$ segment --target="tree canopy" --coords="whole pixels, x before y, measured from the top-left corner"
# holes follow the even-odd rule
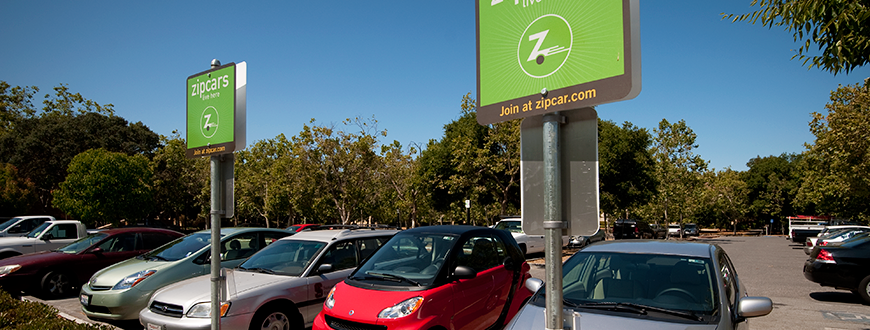
[[[66,178],[53,193],[53,205],[67,214],[91,225],[100,225],[109,223],[118,224],[124,218],[130,223],[142,219],[151,213],[153,206],[151,192],[151,188],[148,184],[152,178],[148,159],[141,155],[128,156],[123,153],[111,152],[101,148],[85,151],[75,156],[70,163]]]
[[[817,67],[835,74],[842,72],[848,73],[855,68],[865,65],[870,59],[870,4],[865,0],[753,0],[751,6],[758,6],[759,10],[744,14],[722,14],[723,18],[731,19],[735,22],[740,21],[747,21],[753,24],[760,21],[762,25],[767,27],[780,26],[792,33],[796,42],[800,41],[801,45],[794,56],[802,60],[804,65],[809,64],[809,68]],[[818,45],[821,55],[810,55],[813,44]]]

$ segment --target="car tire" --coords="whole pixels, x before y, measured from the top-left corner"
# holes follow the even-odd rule
[[[866,303],[870,303],[870,275],[869,275],[863,279],[860,283],[858,289],[856,290],[858,294]]]
[[[295,308],[289,307],[287,305],[273,304],[272,305],[268,305],[256,312],[252,320],[249,330],[278,329],[283,329],[287,330],[292,329],[303,329],[304,327],[302,316]]]
[[[69,296],[75,291],[75,286],[73,283],[73,277],[63,272],[57,271],[50,271],[43,276],[40,283],[41,294],[47,298],[59,298]]]

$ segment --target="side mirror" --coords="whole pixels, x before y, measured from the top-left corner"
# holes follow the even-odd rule
[[[476,277],[477,273],[474,269],[467,266],[457,266],[454,271],[452,277],[455,279],[471,279]]]
[[[333,267],[332,264],[320,264],[322,265],[318,266],[317,271],[318,274],[322,274],[327,273],[333,271]]]
[[[530,278],[525,281],[524,285],[527,289],[533,293],[535,293],[544,286],[544,284],[543,280],[536,278]]]
[[[741,297],[737,303],[737,315],[740,319],[740,321],[747,318],[763,316],[769,314],[773,308],[771,299],[764,297]]]
[[[52,234],[48,233],[47,233],[42,236],[42,240],[49,240],[54,239],[54,236]]]
[[[90,253],[97,254],[101,254],[105,251],[102,248],[98,247],[96,247],[90,251]]]

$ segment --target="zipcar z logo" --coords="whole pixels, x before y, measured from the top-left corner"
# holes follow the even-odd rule
[[[213,106],[209,106],[204,109],[202,114],[200,118],[200,130],[202,135],[206,138],[210,138],[214,136],[218,129],[219,123],[219,118],[217,110]]]
[[[517,59],[522,70],[528,75],[534,78],[543,78],[551,75],[559,70],[566,61],[570,53],[573,43],[573,35],[570,26],[564,18],[555,14],[549,14],[537,18],[527,27],[520,39],[517,51]]]

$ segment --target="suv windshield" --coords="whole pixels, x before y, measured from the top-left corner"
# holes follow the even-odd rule
[[[20,218],[16,217],[9,220],[0,224],[0,231],[4,230],[12,225],[17,222]]]
[[[714,318],[718,305],[718,293],[715,278],[715,270],[710,259],[656,254],[631,254],[597,252],[593,253],[579,253],[567,261],[563,267],[563,296],[567,307],[600,309],[604,306],[624,305],[647,306],[651,309],[666,310],[670,312],[691,315],[696,319],[710,321]],[[536,298],[535,304],[544,304],[544,299]]]
[[[392,238],[376,252],[351,275],[351,279],[380,285],[403,286],[427,286],[432,284],[444,265],[446,257],[459,237],[440,233],[431,233],[419,232],[414,234],[400,233]]]
[[[290,240],[280,240],[271,244],[242,263],[238,268],[244,271],[252,271],[291,276],[300,276],[324,247],[328,244],[327,243],[314,241]]]
[[[505,221],[503,220],[496,224],[495,229],[507,230],[508,231],[512,233],[523,233],[522,229],[522,225],[521,221]]]
[[[141,258],[148,259],[156,259],[164,261],[174,261],[182,259],[194,253],[209,244],[211,239],[211,233],[205,232],[199,232],[180,238],[147,253],[142,255]],[[222,234],[221,237],[226,236]]]
[[[51,223],[45,222],[36,228],[26,235],[26,237],[31,238],[35,238],[39,236],[45,229],[51,225]]]

